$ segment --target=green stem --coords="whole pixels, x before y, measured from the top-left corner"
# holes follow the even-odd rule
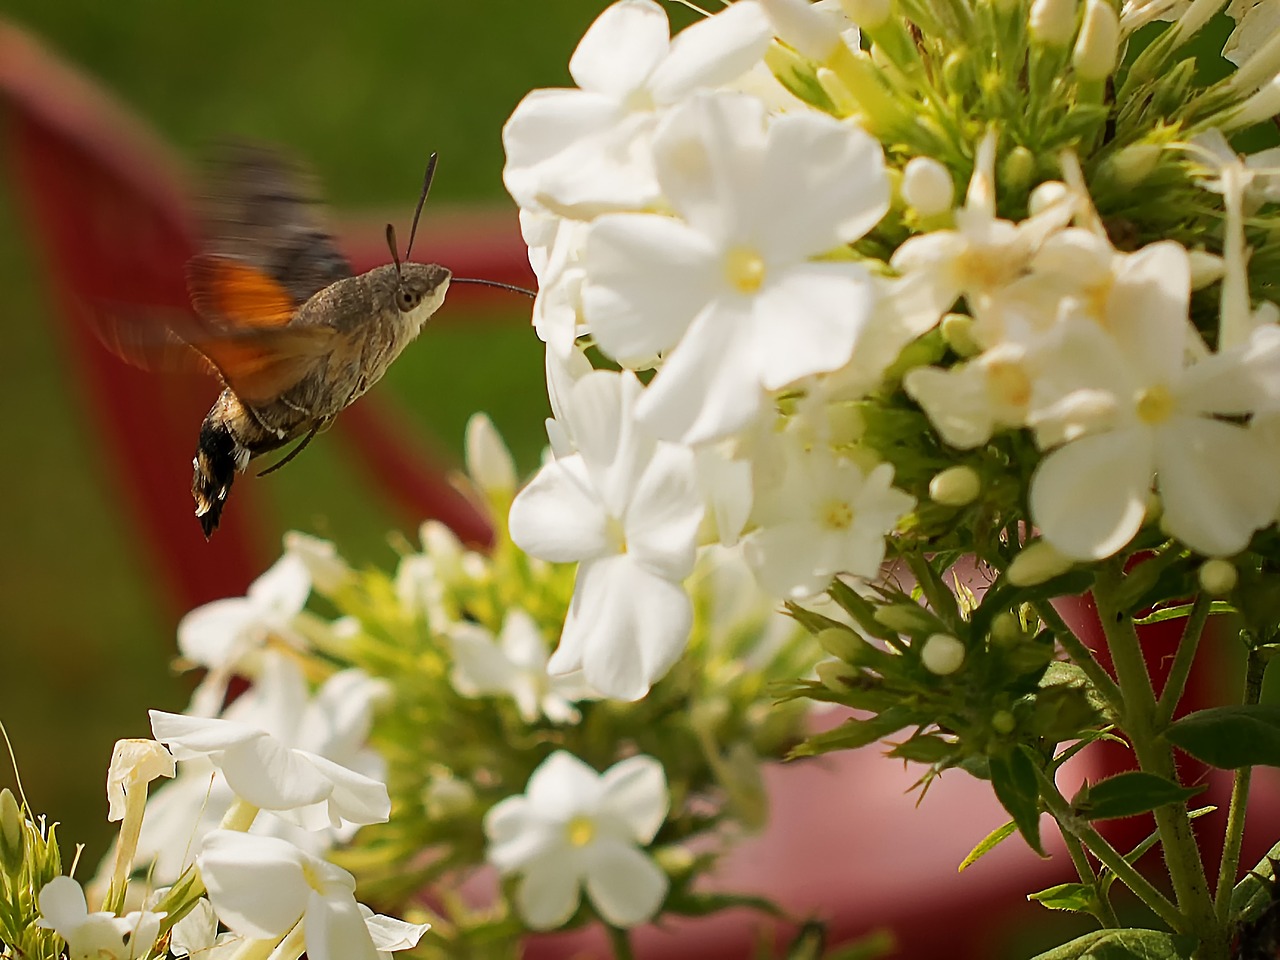
[[[1123,572],[1117,563],[1100,572],[1095,584],[1094,595],[1102,627],[1106,636],[1124,702],[1123,726],[1142,770],[1178,782],[1171,746],[1161,739],[1155,725],[1157,702],[1132,617],[1115,603],[1115,595],[1123,583]],[[1198,938],[1207,949],[1205,960],[1225,955],[1225,933],[1218,923],[1204,868],[1185,807],[1171,804],[1158,807],[1154,815],[1161,839],[1161,848],[1181,912],[1185,917],[1182,929]]]
[[[1224,838],[1224,846],[1219,868],[1215,903],[1218,922],[1225,926],[1230,920],[1231,896],[1239,868],[1246,809],[1250,786],[1252,768],[1247,766],[1235,770],[1229,804],[1227,825]],[[1259,703],[1267,663],[1256,647],[1251,646],[1248,653],[1245,684],[1242,701],[1246,705]]]
[[[1077,838],[1122,882],[1131,889],[1136,896],[1175,932],[1185,932],[1186,920],[1175,905],[1140,873],[1104,838],[1086,821],[1075,814],[1051,777],[1037,768],[1036,775],[1041,788],[1040,792],[1046,807],[1065,834],[1069,833]]]
[[[1088,860],[1082,841],[1059,822],[1059,829],[1070,857],[1083,884],[1094,886],[1095,892],[1095,908],[1090,911],[1104,928],[1114,928],[1119,926],[1118,920],[1106,894],[1097,882],[1097,876]]]
[[[1162,731],[1171,721],[1178,703],[1183,695],[1198,646],[1211,610],[1212,599],[1203,593],[1196,598],[1188,617],[1167,680],[1157,703],[1153,722],[1155,730]]]
[[[605,928],[608,934],[615,960],[634,960],[634,955],[628,931],[606,924]]]
[[[1124,700],[1120,688],[1093,655],[1091,651],[1067,624],[1048,600],[1034,602],[1035,613],[1053,632],[1057,641],[1068,654],[1073,662],[1082,669],[1097,691],[1119,716],[1124,711]]]

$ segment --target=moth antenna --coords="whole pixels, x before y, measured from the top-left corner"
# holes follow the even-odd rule
[[[411,231],[404,258],[408,262],[414,241],[419,220],[433,180],[438,160],[438,155],[435,151],[430,154],[425,174],[421,194],[416,206],[411,226]]]
[[[395,232],[393,224],[389,223],[386,226],[386,241],[393,258],[395,264],[398,280],[401,276],[401,259],[398,252]]]
[[[501,282],[484,279],[470,278],[463,278],[455,276],[451,278],[451,283],[470,283],[488,286],[513,292],[522,294],[530,298],[536,299],[537,294],[533,291],[520,286]]]

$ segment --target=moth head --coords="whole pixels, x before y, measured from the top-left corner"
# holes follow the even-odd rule
[[[394,275],[395,286],[392,296],[396,309],[402,314],[417,313],[424,319],[434,313],[442,303],[451,278],[451,273],[446,267],[436,264],[402,263]]]

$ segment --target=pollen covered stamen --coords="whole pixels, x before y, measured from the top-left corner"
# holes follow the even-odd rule
[[[758,251],[748,247],[734,247],[726,254],[724,265],[725,273],[731,285],[741,293],[752,294],[759,290],[765,280],[766,268],[764,260]]]
[[[591,843],[596,833],[596,825],[590,818],[583,816],[576,816],[568,822],[565,829],[568,842],[573,847],[584,847]]]
[[[821,519],[824,525],[833,530],[846,530],[852,524],[854,513],[852,506],[846,501],[840,500],[831,500],[825,504],[821,513]]]

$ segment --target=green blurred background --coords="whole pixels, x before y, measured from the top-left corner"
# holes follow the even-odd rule
[[[138,0],[122,6],[93,0],[4,0],[0,15],[19,23],[97,80],[192,161],[218,136],[242,135],[286,144],[314,166],[339,216],[377,211],[408,220],[427,153],[438,150],[442,160],[427,218],[462,207],[515,212],[501,185],[501,125],[521,96],[534,87],[566,85],[571,50],[605,0],[384,0],[357,4],[341,0],[272,3],[244,0],[199,4]],[[174,613],[150,578],[137,536],[101,491],[102,448],[90,431],[50,314],[49,284],[27,243],[7,177],[0,180],[0,450],[4,468],[0,497],[0,718],[9,730],[31,804],[63,823],[63,841],[85,842],[87,863],[96,863],[106,845],[104,777],[116,738],[148,735],[147,708],[181,709],[190,685],[171,671]],[[465,419],[475,410],[487,410],[505,433],[525,470],[536,464],[546,413],[541,347],[528,324],[528,302],[514,297],[507,314],[434,327],[396,363],[378,390],[395,395],[420,429],[458,458]],[[291,466],[258,486],[286,525],[335,538],[353,562],[395,563],[388,536],[398,520],[371,499],[330,438],[322,438]],[[0,786],[12,783],[12,771],[2,762]],[[687,12],[671,7],[677,24]]]

